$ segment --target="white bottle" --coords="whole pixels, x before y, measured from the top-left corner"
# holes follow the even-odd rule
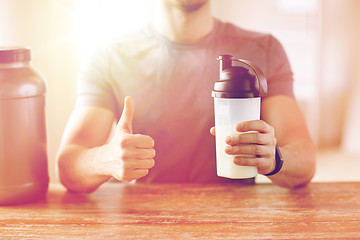
[[[215,82],[212,94],[214,98],[216,139],[216,151],[217,175],[223,177],[235,179],[250,178],[257,176],[257,167],[236,165],[233,161],[235,155],[229,155],[224,152],[226,147],[225,138],[236,133],[236,125],[241,122],[251,120],[255,120],[260,119],[260,111],[261,97],[267,92],[267,86],[265,77],[261,70],[254,64],[245,60],[234,59],[232,55],[219,55],[220,65],[220,79]],[[241,66],[232,66],[233,61],[239,62]]]

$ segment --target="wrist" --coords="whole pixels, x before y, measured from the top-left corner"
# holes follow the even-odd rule
[[[275,148],[275,166],[274,170],[269,173],[263,175],[267,176],[271,176],[277,174],[281,169],[283,165],[283,159],[280,151],[277,145]]]

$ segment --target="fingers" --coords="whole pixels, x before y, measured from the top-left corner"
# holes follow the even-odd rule
[[[255,131],[251,131],[253,132],[239,133],[235,134],[226,137],[225,142],[230,145],[243,144],[247,143],[268,145],[266,144],[272,145],[276,145],[276,140],[273,136],[273,134],[268,134],[262,133]]]
[[[269,158],[257,157],[250,157],[236,156],[233,161],[234,161],[235,164],[241,166],[255,166],[258,168],[258,172],[261,174],[267,173],[273,169],[274,169],[275,162],[269,160]]]
[[[154,141],[150,136],[138,134],[126,134],[122,136],[121,137],[119,144],[121,148],[132,148],[130,147],[139,148],[153,148],[154,146]]]
[[[117,179],[121,180],[130,181],[140,178],[148,174],[149,171],[155,164],[154,158],[156,154],[154,147],[154,141],[151,137],[143,135],[137,134],[133,135],[125,134],[120,141],[120,147],[117,156],[116,164],[121,166],[120,171],[116,172],[112,174],[114,177],[117,176]]]
[[[226,153],[231,155],[248,154],[266,158],[273,157],[276,144],[276,139],[274,135],[274,129],[269,125],[263,121],[255,120],[241,123],[237,125],[237,129],[243,131],[249,131],[247,132],[240,132],[226,137],[225,141],[228,145],[225,149]]]
[[[154,167],[155,163],[154,159],[124,159],[123,158],[121,175],[118,177],[122,177],[118,180],[124,180],[129,182],[133,180],[138,179],[147,175],[152,167]],[[114,173],[113,176],[118,174]]]
[[[234,156],[234,163],[241,166],[254,166],[258,167],[259,173],[265,173],[270,171],[274,167],[275,161],[275,151],[276,141],[274,128],[265,122],[261,120],[254,120],[252,121],[248,121],[237,124],[236,129],[237,133],[226,137],[225,141],[228,145],[225,149],[226,153]]]
[[[114,172],[112,175],[114,178],[120,181],[125,181],[129,182],[133,180],[141,178],[145,176],[149,173],[149,170],[147,169],[135,169],[129,172],[124,171],[119,169],[119,171],[118,172]]]
[[[275,162],[274,158],[275,156],[275,148],[271,146],[250,144],[246,145],[236,146],[227,146],[225,149],[226,153],[230,155],[234,155],[234,163],[241,166],[254,166],[258,167],[258,173],[267,173],[271,171],[274,167]]]
[[[236,126],[236,131],[240,132],[257,131],[263,133],[273,133],[274,131],[273,127],[261,120],[254,120],[250,121],[247,121],[238,123]]]
[[[230,155],[234,155],[245,154],[255,156],[271,157],[273,153],[272,149],[273,150],[272,146],[265,145],[251,144],[244,144],[242,145],[226,146],[225,148],[225,152]]]
[[[135,169],[129,177],[129,179],[124,179],[129,182],[135,179],[138,179],[145,176],[149,173],[149,170],[147,169]]]
[[[153,168],[155,165],[155,160],[152,158],[141,159],[137,158],[127,157],[123,157],[125,158],[120,158],[116,160],[116,163],[111,165],[111,168],[110,175],[120,181],[125,181],[129,182],[133,180],[138,179],[145,176],[149,173],[149,169]],[[153,153],[149,152],[147,156],[155,156],[154,151]]]
[[[123,111],[121,115],[120,119],[117,126],[117,130],[126,133],[132,133],[132,122],[134,114],[134,103],[132,98],[128,96],[128,97],[125,98]]]
[[[120,156],[123,159],[150,159],[154,158],[156,154],[155,149],[151,148],[152,149],[136,148],[128,148],[123,150],[122,149]]]
[[[123,164],[124,165],[124,169],[127,169],[133,171],[137,169],[150,169],[155,166],[155,162],[154,159],[139,159],[135,161],[127,161],[125,160]]]
[[[237,124],[236,129],[237,133],[227,137],[225,140],[227,144],[232,145],[248,143],[254,144],[271,145],[276,145],[276,140],[274,136],[274,128],[265,122],[261,120],[255,120],[251,121],[242,122]]]

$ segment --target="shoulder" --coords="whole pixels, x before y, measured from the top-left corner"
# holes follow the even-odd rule
[[[237,26],[232,23],[228,22],[223,22],[219,20],[216,20],[218,25],[217,30],[220,38],[224,40],[240,42],[247,45],[254,45],[258,47],[268,48],[274,45],[281,45],[280,43],[272,34],[264,32],[250,30]]]
[[[130,56],[128,57],[140,55],[152,48],[156,44],[155,37],[153,33],[148,26],[144,26],[144,27],[136,31],[128,33],[124,35],[112,42],[107,45],[107,54],[111,55],[113,54],[125,56]]]

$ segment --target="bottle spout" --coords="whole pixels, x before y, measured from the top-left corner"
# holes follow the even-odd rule
[[[219,60],[220,60],[220,73],[224,70],[232,67],[232,62],[234,59],[235,58],[231,55],[225,54],[226,55],[221,55],[216,59]]]

